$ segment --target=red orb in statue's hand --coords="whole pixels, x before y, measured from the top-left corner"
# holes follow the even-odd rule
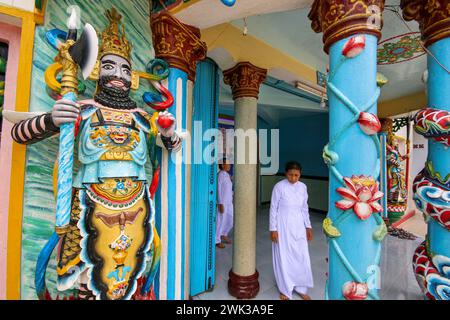
[[[159,116],[157,122],[160,127],[164,129],[166,129],[168,128],[173,124],[174,120],[173,118],[165,116]]]

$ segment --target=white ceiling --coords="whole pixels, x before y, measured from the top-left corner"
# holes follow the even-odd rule
[[[233,20],[250,16],[276,12],[293,10],[309,6],[314,0],[278,0],[274,1],[260,0],[237,0],[235,4],[231,7],[227,7],[219,0],[203,0],[194,3],[185,9],[175,14],[176,17],[185,23],[195,26],[201,29],[207,28]]]
[[[203,28],[230,21],[236,27],[244,29],[244,17],[248,28],[248,34],[255,37],[293,57],[302,63],[324,72],[328,63],[328,57],[323,50],[322,34],[318,34],[312,31],[310,21],[307,16],[310,10],[311,0],[280,0],[269,2],[265,0],[238,0],[233,8],[224,7],[219,0],[204,0],[194,4],[187,9],[176,14],[182,21]],[[321,109],[318,104],[263,85],[261,92],[258,111],[259,115],[267,121],[276,124],[281,119],[288,117],[295,117],[311,115],[318,112],[327,112],[327,110]],[[379,66],[379,71],[389,79],[389,83],[383,87],[380,101],[386,101],[416,93],[425,90],[421,78],[422,74],[426,68],[426,55],[413,60],[391,65]],[[386,9],[383,14],[384,24],[381,41],[412,31],[419,31],[418,24],[414,22],[404,22],[388,8],[398,8],[400,0],[386,0]],[[222,83],[221,88],[221,108],[232,108],[233,103],[230,88]]]
[[[251,16],[246,19],[249,34],[279,49],[303,63],[308,65],[320,71],[324,72],[328,63],[328,57],[323,50],[322,34],[318,34],[312,31],[310,21],[307,16],[309,12],[309,8],[304,9]],[[426,68],[426,57],[425,55],[414,60],[385,66],[379,66],[379,72],[383,73],[391,81],[383,87],[380,101],[390,100],[425,90],[420,77]],[[402,34],[410,32],[407,26],[413,31],[419,31],[418,24],[414,22],[405,23],[389,10],[385,10],[383,15],[384,21],[383,35],[381,41]],[[244,19],[233,20],[232,24],[244,30]],[[388,0],[385,4],[397,6],[401,0]]]

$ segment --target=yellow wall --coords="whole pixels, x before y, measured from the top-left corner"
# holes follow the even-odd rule
[[[309,66],[303,64],[294,58],[258,39],[250,35],[244,36],[240,29],[228,23],[201,30],[202,40],[206,42],[209,52],[217,48],[222,48],[226,49],[236,62],[248,61],[258,67],[266,69],[282,68],[297,76],[301,79],[307,80],[313,84],[317,84],[316,74],[316,70]]]
[[[385,118],[391,116],[397,115],[410,112],[416,110],[421,109],[427,106],[427,98],[425,92],[420,92],[407,96],[388,101],[382,102],[378,104],[378,116],[381,118]]]

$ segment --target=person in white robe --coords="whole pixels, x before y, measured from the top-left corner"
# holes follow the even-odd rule
[[[294,291],[298,293],[302,299],[307,300],[311,299],[307,294],[308,288],[313,288],[313,280],[308,245],[308,241],[312,241],[312,229],[309,216],[307,188],[305,184],[299,181],[301,174],[301,165],[295,162],[289,162],[286,166],[286,178],[276,184],[272,192],[270,211],[270,228],[272,244],[273,264],[274,272],[277,285],[280,292],[280,299],[285,300],[290,300]]]
[[[218,175],[217,190],[218,209],[216,217],[216,243],[217,247],[221,248],[225,247],[224,243],[231,243],[231,239],[228,237],[229,233],[233,227],[233,190],[231,177],[229,173],[231,165],[224,160],[224,163],[219,165],[220,169],[221,169]]]

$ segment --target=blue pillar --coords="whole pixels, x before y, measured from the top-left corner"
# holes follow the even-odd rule
[[[343,199],[342,195],[337,192],[338,188],[350,189],[344,182],[343,178],[364,175],[361,184],[373,185],[379,177],[380,167],[378,136],[370,136],[363,132],[357,120],[360,111],[375,114],[377,110],[376,102],[379,95],[379,89],[376,82],[376,69],[377,37],[370,35],[365,35],[365,48],[360,55],[354,58],[344,58],[342,53],[343,47],[351,38],[346,38],[332,45],[330,49],[330,74],[328,92],[330,107],[330,139],[325,156],[330,158],[339,157],[328,162],[330,169],[330,200],[328,217],[340,233],[340,237],[329,237],[329,278],[327,295],[331,299],[343,299],[344,284],[352,281],[361,286],[367,286],[368,292],[367,298],[378,299],[379,269],[381,246],[380,241],[374,238],[374,233],[379,228],[384,226],[379,213],[372,213],[370,217],[364,220],[356,215],[356,206],[346,210],[338,208],[335,203]],[[354,184],[358,183],[355,179],[351,179]],[[356,188],[362,190],[360,186]]]
[[[418,112],[415,116],[415,131],[429,139],[428,146],[429,153],[424,170],[416,177],[413,185],[414,199],[419,210],[425,213],[428,224],[428,233],[425,241],[417,248],[413,258],[413,268],[421,288],[427,298],[434,300],[450,300],[450,149],[450,77],[450,55],[450,40],[448,36],[450,29],[450,16],[446,9],[447,1],[440,0],[429,6],[429,1],[424,1],[418,5],[410,0],[402,2],[403,15],[406,20],[416,20],[420,23],[423,40],[429,51],[428,60],[428,106]]]
[[[206,55],[206,45],[200,41],[200,32],[197,28],[183,24],[167,13],[162,13],[151,17],[153,44],[157,58],[165,60],[170,65],[170,74],[167,80],[167,86],[174,98],[174,104],[167,110],[175,116],[177,123],[177,132],[186,134],[182,150],[176,153],[162,150],[159,159],[161,168],[160,177],[160,184],[156,195],[157,209],[157,224],[160,229],[161,245],[161,258],[159,274],[159,300],[183,300],[189,298],[189,255],[190,245],[189,241],[190,211],[190,162],[191,156],[190,139],[192,108],[192,91],[197,61],[202,60]]]
[[[330,170],[329,194],[330,198],[328,215],[323,224],[323,228],[328,240],[329,248],[329,264],[325,298],[336,300],[362,300],[379,299],[381,242],[386,233],[386,227],[381,216],[382,208],[380,202],[382,195],[379,189],[380,161],[380,143],[377,134],[381,126],[377,117],[377,101],[381,91],[377,84],[377,42],[381,35],[379,29],[366,23],[374,15],[369,5],[379,4],[380,13],[384,1],[361,1],[365,4],[356,6],[352,1],[343,0],[337,1],[343,9],[330,21],[329,13],[333,4],[324,0],[316,0],[309,15],[314,31],[324,33],[325,50],[330,56],[330,67],[328,81],[328,90],[330,126],[330,142],[325,146],[323,156]]]
[[[184,287],[185,264],[186,208],[186,165],[183,161],[183,158],[186,154],[186,142],[184,142],[182,150],[176,154],[162,149],[160,161],[161,169],[160,191],[161,193],[158,200],[159,212],[161,216],[161,234],[162,244],[161,271],[164,275],[166,279],[166,286],[164,287],[160,280],[160,294],[163,292],[159,299],[175,300],[184,299]],[[168,88],[174,97],[174,105],[167,110],[175,116],[177,123],[177,132],[186,132],[187,77],[186,73],[178,69],[170,68],[170,74],[168,78]]]
[[[450,121],[450,74],[443,69],[434,58],[428,55],[428,69],[429,73],[428,90],[428,103],[429,107],[438,111],[443,111],[447,121]],[[438,182],[444,183],[445,188],[439,189],[445,192],[449,192],[450,178],[450,152],[448,149],[450,142],[444,143],[430,139],[428,144],[429,152],[427,161],[430,169],[428,172]],[[430,249],[433,254],[450,257],[450,222],[447,220],[447,228],[434,219],[430,219],[428,225],[428,235],[430,242]],[[428,48],[439,62],[450,69],[450,39],[446,38],[435,43]],[[445,210],[450,211],[450,199],[447,195]],[[447,139],[449,135],[449,126],[447,123]],[[444,132],[440,132],[441,137]],[[437,176],[440,174],[441,179]]]

